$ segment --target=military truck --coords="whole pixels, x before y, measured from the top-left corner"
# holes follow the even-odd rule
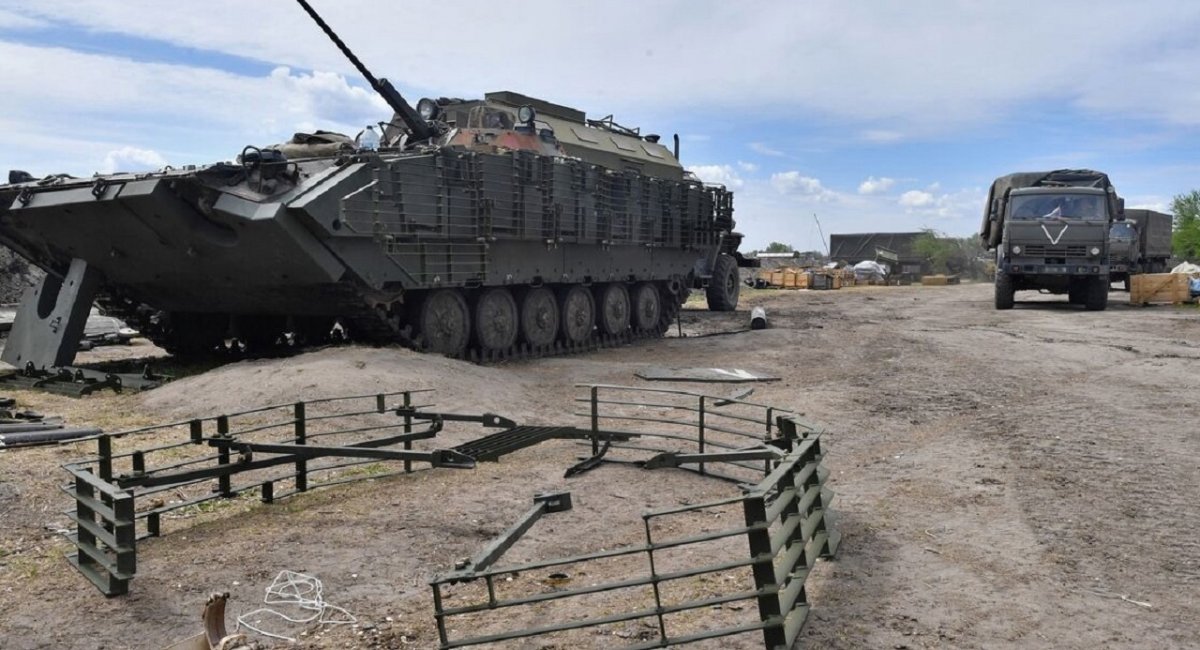
[[[1054,294],[1067,294],[1070,304],[1081,304],[1088,310],[1103,310],[1107,307],[1109,286],[1109,232],[1113,224],[1125,220],[1124,204],[1106,174],[1091,170],[1056,170],[1047,172],[1021,172],[1000,177],[993,182],[985,205],[980,234],[983,244],[990,250],[996,250],[995,309],[1012,309],[1016,291],[1034,290]]]
[[[61,332],[81,311],[60,303],[89,303],[97,293],[109,309],[171,352],[201,354],[233,343],[248,349],[278,345],[283,339],[310,343],[325,341],[333,330],[367,342],[403,342],[419,349],[463,357],[504,358],[513,354],[545,354],[593,348],[665,331],[692,288],[705,291],[710,310],[727,311],[737,308],[740,265],[753,265],[738,252],[741,236],[734,229],[732,193],[685,172],[678,159],[678,137],[672,150],[658,136],[618,124],[611,118],[589,119],[583,111],[513,92],[488,93],[480,100],[426,98],[411,106],[386,79],[376,79],[305,1],[299,1],[370,84],[388,102],[395,114],[380,127],[355,138],[322,132],[298,134],[290,142],[263,148],[247,146],[233,162],[83,178],[36,177],[16,171],[0,186],[0,239],[51,275],[37,304],[22,312],[24,320]],[[23,367],[30,360],[10,344],[4,360]],[[60,291],[74,292],[69,300],[56,299]]]
[[[1110,282],[1122,282],[1124,290],[1129,292],[1130,276],[1143,273],[1165,273],[1172,253],[1173,216],[1152,210],[1131,208],[1125,210],[1126,220],[1114,222],[1109,231],[1110,271]]]

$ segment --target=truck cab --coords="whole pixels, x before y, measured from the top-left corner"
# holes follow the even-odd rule
[[[1070,304],[1080,304],[1089,310],[1103,310],[1107,306],[1110,266],[1110,228],[1123,219],[1122,203],[1104,174],[1087,170],[1062,170],[1054,172],[1014,174],[999,178],[993,185],[981,233],[985,243],[996,251],[995,307],[1006,310],[1013,306],[1015,292],[1025,290],[1067,295]]]

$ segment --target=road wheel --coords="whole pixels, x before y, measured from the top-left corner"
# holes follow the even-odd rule
[[[561,293],[559,303],[560,327],[564,340],[569,344],[576,344],[586,342],[591,336],[595,321],[595,306],[591,292],[581,286],[575,285],[564,289]]]
[[[654,331],[659,327],[663,311],[662,297],[657,286],[652,283],[641,283],[635,286],[633,294],[633,323],[638,331]]]
[[[995,277],[995,309],[1000,310],[1012,309],[1014,305],[1014,297],[1015,291],[1011,275],[1006,272],[997,270]]]
[[[714,266],[714,271],[706,291],[707,304],[710,311],[734,311],[737,307],[740,289],[740,278],[736,260],[731,256],[724,254],[720,254]]]
[[[460,291],[453,289],[440,289],[429,293],[422,302],[419,312],[418,321],[419,334],[427,351],[451,355],[460,355],[465,352],[470,336],[470,313],[465,299]]]
[[[520,311],[520,324],[522,336],[525,342],[536,348],[552,345],[558,333],[560,319],[557,301],[552,291],[545,287],[536,287],[526,292],[521,302]]]
[[[483,352],[508,350],[516,344],[518,333],[518,311],[516,302],[507,288],[496,287],[483,290],[475,303],[474,324],[476,341]]]
[[[609,283],[602,288],[600,292],[598,321],[597,323],[602,333],[610,335],[618,335],[623,333],[629,328],[631,319],[630,298],[628,291],[622,283]]]
[[[1102,311],[1106,309],[1108,300],[1109,284],[1107,277],[1097,277],[1091,279],[1088,283],[1086,289],[1086,296],[1085,309],[1089,311]]]

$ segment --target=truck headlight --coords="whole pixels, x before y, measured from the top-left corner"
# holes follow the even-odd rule
[[[1102,250],[1098,247],[1093,246],[1090,250],[1090,252],[1092,256],[1096,256],[1100,255],[1101,251]]]
[[[1011,250],[1014,255],[1019,255],[1021,252],[1021,246],[1017,245],[1014,245]]]

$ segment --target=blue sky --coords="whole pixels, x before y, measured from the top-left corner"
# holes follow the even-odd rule
[[[666,135],[681,133],[683,163],[708,181],[725,183],[736,191],[736,216],[749,249],[780,240],[802,249],[820,248],[813,214],[828,233],[933,228],[955,236],[974,233],[987,185],[997,175],[1019,170],[1088,167],[1107,171],[1130,206],[1166,208],[1173,195],[1200,188],[1200,94],[1194,82],[1200,59],[1200,3],[1161,0],[1025,2],[709,2],[690,0],[492,3],[465,0],[449,10],[432,3],[313,0],[317,8],[377,75],[389,77],[412,102],[423,96],[475,97],[500,88],[524,92]],[[148,169],[232,159],[246,144],[269,145],[315,127],[350,132],[388,116],[387,108],[292,1],[0,0],[0,166],[44,174]]]

